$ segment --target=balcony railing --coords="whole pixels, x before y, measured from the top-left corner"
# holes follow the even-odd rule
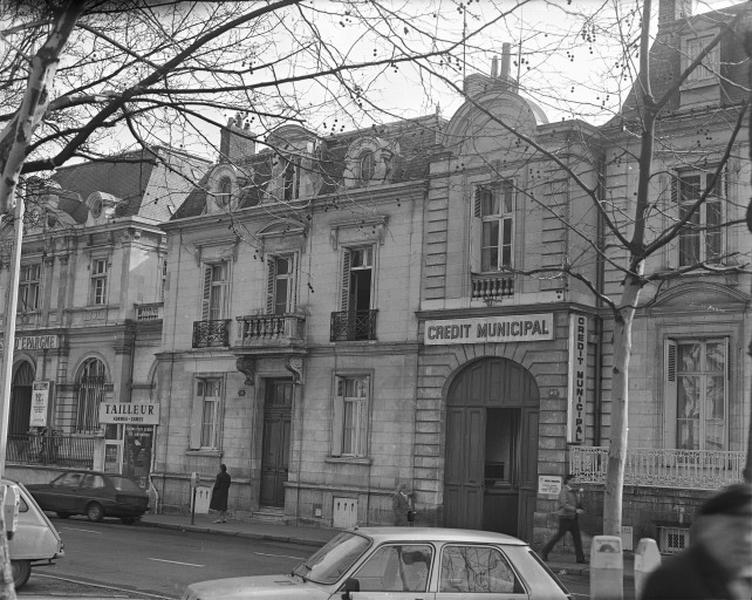
[[[230,319],[218,320],[196,321],[193,324],[193,331],[192,348],[219,347],[227,347],[229,344],[229,332],[231,320]]]
[[[95,444],[96,437],[92,436],[86,436],[54,433],[41,435],[31,434],[9,434],[7,442],[7,460],[14,463],[58,466],[88,469],[92,469]]]
[[[687,489],[714,490],[731,483],[742,481],[745,461],[745,453],[741,451],[724,451],[665,449],[628,449],[626,459],[624,484],[633,486]],[[608,447],[573,446],[570,450],[570,471],[577,475],[578,481],[600,484],[605,483],[608,463]]]
[[[161,320],[163,317],[163,302],[157,302],[155,303],[149,303],[135,304],[136,318],[137,321],[144,321]]]
[[[514,277],[510,275],[485,275],[471,274],[471,298],[485,300],[497,300],[510,297],[514,295]]]
[[[289,346],[304,342],[305,330],[305,316],[294,314],[275,314],[273,315],[241,316],[236,318],[239,324],[239,345],[245,347]]]
[[[376,340],[376,322],[377,310],[369,310],[365,311],[356,311],[352,312],[348,311],[331,313],[330,334],[330,341],[343,341],[372,340]]]

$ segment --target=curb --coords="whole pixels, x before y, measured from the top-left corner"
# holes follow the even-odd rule
[[[213,534],[259,540],[286,543],[292,543],[319,548],[323,546],[326,542],[292,536],[288,536],[240,531],[236,530],[226,530],[196,525],[188,525],[143,521],[139,521],[138,526],[168,529],[178,531],[182,531]]]

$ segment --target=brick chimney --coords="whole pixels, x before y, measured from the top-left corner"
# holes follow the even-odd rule
[[[226,126],[222,127],[220,134],[220,162],[232,162],[241,161],[245,158],[252,156],[255,152],[255,139],[253,134],[251,133],[249,123],[243,123],[242,115],[239,113],[234,117],[230,118]]]
[[[694,0],[660,0],[659,5],[658,24],[659,28],[678,20],[692,16],[693,10]]]

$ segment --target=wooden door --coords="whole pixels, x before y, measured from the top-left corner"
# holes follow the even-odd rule
[[[284,507],[284,484],[287,480],[289,460],[293,385],[290,380],[267,380],[266,385],[263,430],[261,477],[260,504],[264,506]]]
[[[481,442],[485,437],[485,410],[480,408],[450,408],[447,412],[446,460],[444,514],[446,525],[450,527],[480,528],[482,523],[483,501],[483,448]],[[473,439],[477,443],[467,443]]]

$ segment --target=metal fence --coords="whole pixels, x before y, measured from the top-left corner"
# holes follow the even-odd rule
[[[95,443],[95,437],[57,433],[47,433],[42,435],[32,434],[8,434],[6,460],[13,463],[22,464],[32,464],[92,469]]]
[[[728,484],[742,481],[742,473],[745,462],[745,453],[741,451],[723,451],[668,449],[627,449],[624,482],[627,485],[646,487],[663,487],[667,488],[713,490]],[[570,470],[577,475],[578,481],[600,484],[605,484],[608,460],[608,448],[603,446],[573,446],[570,450]]]

